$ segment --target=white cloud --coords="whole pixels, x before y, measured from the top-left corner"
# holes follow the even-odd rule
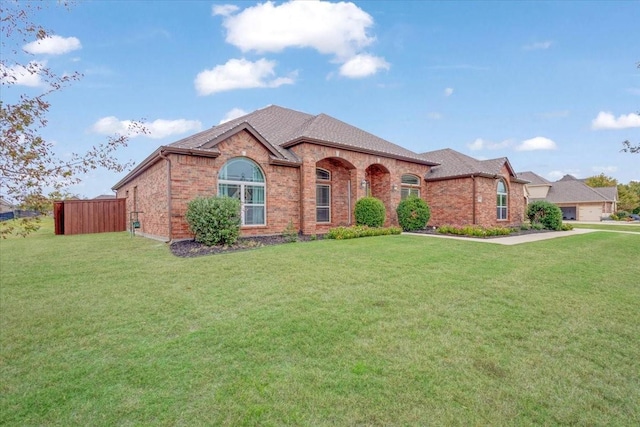
[[[640,114],[632,113],[625,115],[621,115],[616,119],[612,113],[608,112],[601,112],[598,115],[592,122],[592,129],[596,130],[609,129],[622,129],[640,127]]]
[[[35,87],[43,86],[44,82],[41,77],[42,70],[46,65],[46,61],[38,62],[40,61],[32,61],[26,66],[16,64],[10,67],[6,67],[0,64],[0,79],[7,84],[13,84],[22,86]]]
[[[548,49],[552,46],[553,42],[551,41],[545,41],[541,42],[536,42],[522,46],[524,50],[544,50]]]
[[[444,96],[447,97],[451,96],[453,94],[454,90],[453,88],[447,87],[449,88],[445,88],[444,92]]]
[[[223,16],[227,17],[236,12],[239,10],[239,6],[233,5],[228,4],[226,5],[214,5],[212,8],[212,15],[217,16]]]
[[[367,29],[373,26],[373,18],[353,3],[342,2],[336,3],[313,1],[292,1],[277,5],[269,1],[247,8],[235,15],[230,15],[231,11],[230,6],[218,8],[219,14],[226,13],[223,24],[227,31],[226,41],[244,51],[271,52],[279,52],[289,47],[312,48],[323,54],[332,54],[340,58],[349,58],[373,42],[375,38],[367,35]]]
[[[52,35],[36,41],[27,44],[23,46],[23,50],[31,54],[41,54],[58,55],[81,49],[81,44],[79,39],[75,37],[67,37],[67,38],[56,35]]]
[[[133,121],[127,120],[120,120],[114,116],[109,116],[100,119],[91,127],[92,131],[96,133],[110,135],[114,134],[125,135],[132,138],[142,135],[154,139],[159,139],[174,135],[190,132],[196,132],[201,130],[202,126],[201,122],[196,120],[176,119],[178,120],[168,120],[158,119],[152,122],[141,123],[148,132],[145,134],[137,132],[132,128]]]
[[[390,68],[390,64],[386,62],[383,58],[365,54],[359,54],[351,58],[340,67],[340,75],[351,78],[360,78],[372,75],[383,69],[387,70]]]
[[[233,109],[227,112],[223,118],[219,123],[219,124],[223,124],[224,123],[245,115],[248,114],[246,111],[239,108],[233,108]]]
[[[556,143],[552,140],[544,137],[535,137],[524,141],[518,146],[516,148],[517,151],[523,151],[546,150],[553,150],[557,149]]]
[[[199,95],[209,95],[214,93],[236,89],[261,88],[267,87],[271,88],[278,87],[285,84],[293,84],[295,80],[295,72],[288,77],[274,77],[275,73],[274,69],[276,65],[276,61],[270,61],[264,58],[254,62],[249,61],[244,59],[232,59],[223,65],[218,65],[212,69],[203,71],[198,74],[194,82],[197,91]]]
[[[486,141],[478,137],[475,141],[467,145],[469,149],[474,151],[486,149],[489,150],[495,150],[507,148],[511,145],[511,140],[506,140],[497,143],[489,141]]]

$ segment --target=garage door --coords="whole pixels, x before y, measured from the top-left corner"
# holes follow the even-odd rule
[[[583,205],[585,206],[580,206],[578,219],[581,221],[600,221],[602,214],[602,209],[600,205]]]
[[[561,207],[562,212],[563,216],[563,220],[574,220],[577,218],[576,215],[576,207],[574,206],[572,207]]]

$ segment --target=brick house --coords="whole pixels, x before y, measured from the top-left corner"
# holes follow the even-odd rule
[[[386,225],[397,225],[396,207],[405,196],[416,195],[425,199],[432,209],[431,224],[519,225],[522,221],[524,210],[523,181],[516,177],[506,158],[481,162],[451,150],[418,154],[324,114],[312,115],[276,106],[269,106],[157,149],[113,187],[119,198],[127,198],[127,213],[140,212],[140,234],[165,240],[193,238],[184,217],[189,201],[199,196],[224,195],[240,198],[242,206],[242,235],[265,235],[282,233],[289,223],[305,234],[321,234],[336,226],[354,224],[353,210],[357,199],[369,195],[379,198],[386,207]],[[448,165],[448,161],[456,162],[458,166]]]
[[[531,171],[517,173],[520,178],[527,181],[525,188],[529,202],[544,200],[558,205],[563,213],[563,220],[592,221],[598,221],[611,215],[617,211],[618,194],[616,186],[593,188],[588,186],[584,181],[578,179],[571,175],[566,175],[557,181],[551,182]]]

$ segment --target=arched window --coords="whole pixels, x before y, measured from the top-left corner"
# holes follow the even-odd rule
[[[411,196],[420,197],[420,178],[417,176],[409,174],[406,174],[401,176],[401,201]]]
[[[507,188],[505,183],[503,180],[499,180],[497,186],[497,220],[507,220],[507,201],[508,203],[507,196]]]
[[[321,223],[327,223],[331,222],[331,187],[329,183],[331,176],[330,172],[328,170],[320,168],[316,168],[316,180],[323,183],[316,183],[316,222]]]
[[[229,160],[220,171],[218,177],[218,194],[221,196],[236,197],[241,201],[241,211],[242,225],[266,225],[265,198],[266,189],[264,175],[259,166],[254,162],[247,158],[240,157]]]

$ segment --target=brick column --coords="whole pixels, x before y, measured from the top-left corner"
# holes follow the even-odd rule
[[[315,176],[316,163],[313,161],[304,161],[300,168],[301,180],[300,200],[301,206],[301,229],[303,234],[308,235],[316,234],[316,174]]]

